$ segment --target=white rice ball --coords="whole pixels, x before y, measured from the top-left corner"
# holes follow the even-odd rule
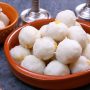
[[[40,34],[38,30],[35,28],[31,26],[27,26],[23,28],[22,29],[19,34],[19,42],[23,47],[28,48],[32,48],[34,44],[36,39],[39,38],[40,38]]]
[[[69,64],[75,62],[80,56],[82,52],[82,49],[80,45],[77,41],[68,39],[66,39],[61,42],[59,44],[56,51],[56,56],[57,60],[64,64]]]
[[[90,44],[87,44],[87,45],[82,54],[84,56],[88,58],[89,60],[90,58]]]
[[[73,63],[70,65],[71,73],[75,73],[85,71],[89,69],[90,69],[90,60],[89,60],[85,57],[84,56],[80,56],[80,58],[74,63]]]
[[[83,49],[86,47],[88,40],[86,32],[83,30],[84,29],[79,26],[73,26],[69,28],[69,32],[68,37],[69,38],[73,40],[75,40],[79,42]]]
[[[56,17],[56,20],[60,20],[59,21],[64,23],[65,24],[69,27],[74,26],[76,21],[76,17],[73,11],[69,10],[66,10],[59,12]]]
[[[47,25],[43,25],[40,29],[39,31],[41,35],[41,37],[44,37],[46,33],[47,29]]]
[[[26,56],[30,54],[30,51],[29,50],[25,48],[20,45],[16,46],[10,50],[10,53],[11,55],[16,61],[21,62],[24,58]]]
[[[52,22],[48,24],[45,32],[44,35],[45,36],[51,37],[53,39],[57,41],[62,41],[68,34],[68,29],[66,25],[62,23],[57,23],[57,21],[53,22]]]
[[[65,65],[55,60],[53,61],[51,61],[46,67],[44,71],[44,74],[47,75],[61,76],[67,75],[70,74],[70,71],[67,65]]]
[[[33,48],[33,54],[37,57],[43,60],[47,60],[51,58],[52,57],[53,57],[55,51],[57,46],[56,42],[51,38],[49,37],[42,37],[44,38],[40,38],[36,40],[34,45]]]
[[[8,25],[10,21],[8,17],[7,18],[7,14],[6,16],[3,12],[0,12],[0,21],[2,21],[5,25],[6,27]]]
[[[33,72],[43,74],[44,69],[45,67],[45,63],[39,59],[37,58],[33,55],[28,55],[30,56],[26,56],[23,61],[22,60],[21,66]]]
[[[5,28],[5,24],[1,21],[0,22],[0,30],[4,29]]]

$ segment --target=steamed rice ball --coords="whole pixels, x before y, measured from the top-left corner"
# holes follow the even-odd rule
[[[90,44],[87,44],[87,45],[82,54],[84,56],[88,58],[89,60],[90,58]]]
[[[54,56],[55,51],[57,46],[56,42],[51,38],[49,37],[42,37],[44,38],[40,38],[36,40],[34,45],[33,48],[33,54],[37,57],[45,61],[46,60],[47,60]]]
[[[31,26],[27,26],[23,28],[22,29],[19,34],[19,42],[23,47],[28,48],[32,48],[36,39],[39,38],[40,38],[40,34],[38,30],[35,28]]]
[[[68,39],[66,37],[66,39],[59,43],[59,44],[56,51],[56,57],[58,61],[64,64],[69,64],[75,62],[80,56],[82,52],[82,49],[80,45],[77,41]]]
[[[39,31],[41,35],[41,37],[44,37],[46,33],[47,29],[47,25],[43,25],[40,29]]]
[[[75,40],[79,42],[83,49],[86,47],[88,40],[86,32],[83,30],[84,29],[79,26],[73,26],[69,28],[69,32],[68,37],[69,38],[73,40]]]
[[[10,21],[8,17],[7,18],[7,14],[6,16],[3,12],[0,12],[0,21],[2,21],[6,27],[8,25]]]
[[[45,67],[45,63],[33,55],[28,55],[30,56],[26,56],[22,62],[21,65],[22,67],[26,68],[26,69],[36,73],[44,74],[43,73]]]
[[[85,71],[89,69],[90,69],[90,60],[89,60],[85,57],[84,56],[80,56],[80,58],[74,63],[73,63],[70,65],[71,73],[75,73]]]
[[[10,50],[10,53],[11,55],[16,61],[21,62],[24,58],[25,56],[30,55],[30,51],[29,50],[25,48],[20,45],[16,46]]]
[[[0,22],[0,30],[4,28],[5,28],[5,24],[1,21]]]
[[[44,36],[46,36],[50,37],[56,41],[62,41],[68,34],[68,29],[66,25],[57,21],[53,22],[52,22],[48,24],[46,30],[44,34]]]
[[[47,75],[61,76],[67,75],[70,74],[70,71],[67,65],[65,65],[55,60],[53,61],[51,61],[46,67],[44,71],[44,74]]]
[[[76,17],[73,11],[69,10],[65,10],[60,12],[59,12],[56,17],[56,20],[58,20],[63,23],[67,25],[69,27],[74,26],[76,21]]]

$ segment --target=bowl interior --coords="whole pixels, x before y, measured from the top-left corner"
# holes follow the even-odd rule
[[[84,72],[77,73],[65,76],[66,77],[62,77],[58,76],[60,77],[56,76],[58,77],[52,76],[51,78],[51,76],[36,74],[31,72],[27,70],[23,70],[25,69],[21,67],[17,64],[16,64],[10,55],[9,50],[15,46],[19,44],[18,37],[20,30],[24,27],[28,25],[30,25],[36,27],[38,29],[43,25],[47,24],[55,20],[53,19],[49,19],[45,20],[39,20],[31,23],[23,26],[19,28],[15,31],[10,34],[6,40],[4,47],[5,52],[6,56],[8,59],[9,63],[13,65],[16,69],[17,70],[19,70],[19,72],[24,74],[25,75],[29,77],[29,75],[33,77],[41,78],[42,80],[42,78],[46,80],[61,79],[59,80],[64,79],[66,79],[67,77],[67,79],[79,76],[87,74],[89,72],[90,72],[89,70]],[[84,23],[85,24],[82,23],[81,25],[83,26],[86,32],[90,33],[90,26],[88,26]]]
[[[11,24],[15,22],[15,20],[19,19],[18,18],[18,14],[16,10],[15,11],[15,7],[14,9],[11,5],[1,2],[0,1],[0,6],[5,14],[7,15],[10,20],[10,22],[8,26]]]

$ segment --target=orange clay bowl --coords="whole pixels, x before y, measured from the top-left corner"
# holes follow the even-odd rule
[[[53,76],[43,75],[37,74],[27,70],[16,63],[12,57],[11,57],[9,52],[10,50],[10,49],[19,44],[18,40],[18,36],[20,31],[22,27],[27,26],[27,25],[25,25],[21,27],[16,30],[10,34],[6,40],[4,47],[5,54],[10,65],[13,73],[15,74],[15,76],[24,82],[30,85],[40,88],[52,90],[53,89],[57,90],[55,89],[63,90],[63,89],[65,90],[78,87],[85,85],[89,83],[90,83],[90,70],[84,72],[76,73],[71,75],[63,76]],[[31,25],[37,28],[38,29],[43,25],[47,24],[53,21],[55,19],[47,19],[45,20],[40,20],[33,22],[32,22],[29,24],[28,25]],[[90,33],[90,26],[88,25],[90,25],[88,22],[86,25],[85,21],[83,25],[83,23],[81,24],[84,28],[86,32]]]
[[[18,20],[18,13],[15,8],[10,5],[6,3],[0,2],[0,8],[2,8],[3,12],[7,15],[10,20],[10,21],[9,25],[4,28],[5,29],[0,30],[0,44],[4,43],[4,42],[6,38],[15,27]]]

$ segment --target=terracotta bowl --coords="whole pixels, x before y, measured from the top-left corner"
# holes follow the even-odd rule
[[[0,6],[5,14],[7,15],[10,20],[10,21],[9,25],[4,28],[5,29],[0,30],[0,44],[4,43],[4,42],[6,38],[14,28],[15,27],[18,20],[18,13],[15,8],[10,5],[6,3],[0,2]]]
[[[78,87],[85,85],[89,83],[90,83],[90,70],[87,71],[74,74],[61,77],[62,76],[54,76],[42,75],[31,72],[22,67],[16,63],[15,62],[12,57],[11,57],[9,52],[10,50],[10,49],[19,44],[18,40],[18,36],[20,31],[22,27],[19,28],[10,34],[6,40],[4,47],[5,54],[10,65],[13,73],[15,74],[15,76],[24,82],[30,85],[41,88],[50,90],[54,89],[57,90],[55,89],[63,90],[63,89],[65,90]],[[55,19],[49,19],[45,20],[40,20],[33,22],[27,25],[31,25],[37,28],[38,29],[43,25],[48,24],[48,23],[53,21]],[[90,26],[89,26],[84,23],[84,25],[82,22],[82,25],[84,28],[86,32],[90,33]]]

